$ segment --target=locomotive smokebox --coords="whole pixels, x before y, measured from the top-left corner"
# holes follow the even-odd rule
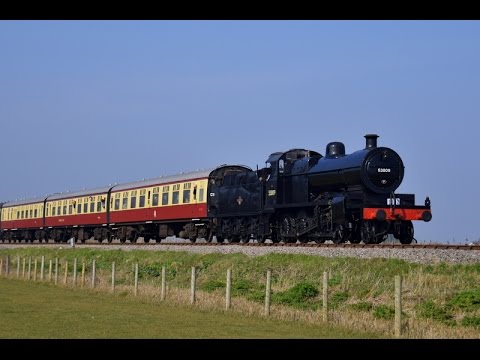
[[[366,148],[364,149],[372,149],[377,148],[377,139],[379,136],[375,134],[368,134],[364,136],[366,139]]]

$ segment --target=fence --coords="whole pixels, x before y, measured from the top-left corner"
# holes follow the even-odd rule
[[[140,283],[138,262],[133,265],[133,278],[119,278],[117,271],[118,267],[115,262],[111,262],[111,275],[101,276],[97,274],[96,260],[90,262],[83,260],[81,270],[77,267],[78,261],[77,257],[73,261],[73,270],[69,273],[69,263],[58,258],[48,260],[48,277],[44,277],[45,255],[40,258],[40,272],[39,281],[42,282],[58,284],[58,274],[63,270],[64,277],[63,282],[64,286],[82,287],[86,286],[86,274],[90,274],[90,288],[108,289],[108,280],[104,280],[109,277],[110,291],[114,293],[118,292],[118,283],[124,292],[131,292],[134,296],[138,296]],[[27,258],[16,257],[11,264],[10,257],[1,257],[0,262],[0,275],[20,278],[30,280],[37,281],[37,258],[28,257],[28,273],[26,270]],[[394,337],[402,337],[403,332],[402,321],[402,280],[401,276],[395,276],[394,282],[395,286],[395,317],[392,325]],[[328,286],[331,273],[324,271],[322,281],[321,306],[318,311],[324,323],[329,323],[330,319],[329,304],[329,291]],[[272,285],[272,270],[268,269],[265,275],[265,291],[263,315],[267,317],[271,315]],[[225,311],[231,310],[233,306],[232,301],[232,284],[235,280],[232,275],[232,269],[227,269],[225,283]],[[197,302],[197,278],[200,270],[192,266],[190,278],[190,305],[194,306]],[[167,266],[162,266],[160,284],[157,288],[161,301],[165,301],[168,293]],[[80,270],[81,274],[80,284],[77,284],[77,274]],[[10,273],[10,267],[16,268],[16,275]],[[20,274],[20,265],[24,269]],[[33,275],[32,272],[32,260],[33,262]]]

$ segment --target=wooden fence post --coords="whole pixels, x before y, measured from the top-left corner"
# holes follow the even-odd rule
[[[40,276],[40,280],[44,280],[44,272],[45,260],[45,256],[42,256],[41,259],[41,263]]]
[[[96,269],[95,258],[92,263],[92,280],[91,287],[94,288],[95,286]]]
[[[264,314],[265,316],[269,316],[270,314],[270,308],[271,288],[271,270],[267,270],[266,288],[265,299],[265,305]]]
[[[134,295],[137,296],[138,294],[138,263],[136,263],[135,266],[134,284]]]
[[[19,278],[20,274],[20,258],[21,257],[17,256],[17,278]]]
[[[82,267],[81,282],[81,286],[82,288],[85,284],[85,261],[82,262]]]
[[[401,337],[402,331],[402,317],[401,319],[402,311],[402,279],[401,275],[396,275],[395,278],[395,334],[396,338]]]
[[[36,281],[37,275],[37,259],[35,259],[34,262],[34,267],[33,280]]]
[[[67,284],[68,272],[68,261],[66,261],[65,264],[64,282],[64,284]]]
[[[166,270],[165,266],[162,266],[162,270],[161,287],[161,300],[164,301],[166,297]]]
[[[115,291],[115,262],[112,262],[112,269],[111,286],[111,290],[113,294]]]
[[[6,259],[5,270],[6,276],[9,276],[10,260],[9,254],[8,256],[7,254]]]
[[[49,260],[49,270],[48,281],[51,282],[52,274],[53,261],[51,260]]]
[[[231,269],[229,269],[227,270],[226,289],[226,308],[227,312],[230,308],[231,306]]]
[[[28,263],[28,274],[27,279],[30,280],[31,278],[31,262],[32,258],[30,255]]]
[[[59,263],[58,258],[55,258],[55,267],[54,284],[57,285],[58,281],[58,265]]]
[[[324,322],[328,322],[328,273],[325,271],[323,274],[323,320]]]
[[[73,271],[73,284],[74,288],[76,286],[77,278],[77,258],[74,258]]]
[[[0,258],[0,275],[2,275],[3,267],[3,258]]]
[[[192,267],[191,272],[191,297],[190,301],[192,305],[195,303],[196,299],[195,293],[196,281],[196,268],[194,267]]]
[[[26,264],[26,260],[27,259],[23,258],[22,274],[22,278],[25,278],[25,272]]]

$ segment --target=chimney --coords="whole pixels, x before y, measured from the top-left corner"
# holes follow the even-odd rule
[[[379,136],[375,134],[368,134],[364,136],[366,139],[366,148],[364,149],[372,149],[377,147],[377,139]]]

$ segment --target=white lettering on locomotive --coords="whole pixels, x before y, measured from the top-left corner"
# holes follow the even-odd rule
[[[391,169],[389,168],[378,168],[377,172],[378,171],[380,173],[390,173],[391,171]]]

